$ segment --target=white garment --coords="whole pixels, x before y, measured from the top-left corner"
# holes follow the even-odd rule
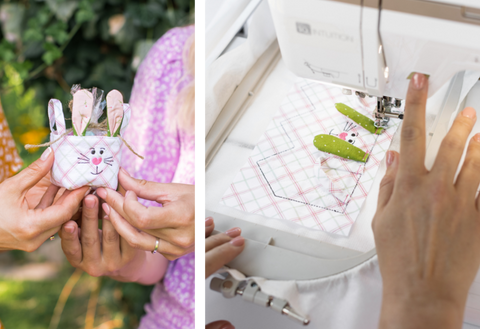
[[[307,314],[310,321],[309,327],[325,329],[368,329],[377,328],[380,314],[382,291],[382,280],[378,265],[378,260],[375,256],[368,261],[343,273],[322,279],[307,281],[265,281],[259,280],[262,292],[289,300],[292,307],[300,313]],[[271,328],[279,329],[300,328],[298,323],[272,311],[244,301],[238,296],[226,303],[222,294],[206,291],[206,298],[207,311],[206,316],[206,323],[222,319],[230,321],[236,329]],[[480,328],[470,323],[479,323],[478,310],[473,312],[478,305],[478,300],[471,299],[475,292],[471,290],[467,304],[463,328],[465,329]]]

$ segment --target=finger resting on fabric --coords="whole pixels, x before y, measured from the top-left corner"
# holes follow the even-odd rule
[[[119,175],[119,182],[123,188],[127,191],[132,191],[141,198],[149,200],[157,200],[160,192],[165,193],[165,190],[168,190],[168,185],[170,184],[165,184],[136,179],[127,174],[124,170],[120,170]]]
[[[465,147],[469,135],[476,121],[476,114],[474,109],[470,107],[467,107],[458,115],[449,131],[442,142],[434,164],[431,171],[445,174],[450,181],[452,182]]]
[[[461,169],[459,174],[455,183],[457,190],[461,192],[463,197],[471,200],[475,200],[476,193],[480,183],[480,134],[476,134],[470,141],[468,146],[467,151],[464,162]]]
[[[419,172],[425,171],[424,165],[425,153],[425,111],[428,92],[428,79],[422,74],[415,73],[410,82],[405,103],[405,113],[402,125],[400,154],[408,154],[409,156],[400,158],[400,170]]]

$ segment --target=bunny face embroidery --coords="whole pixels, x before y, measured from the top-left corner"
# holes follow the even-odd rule
[[[350,122],[347,122],[344,127],[342,132],[338,133],[339,134],[335,133],[335,129],[332,129],[329,134],[333,136],[335,136],[353,145],[355,144],[356,138],[359,134],[356,130],[355,128],[357,127],[356,125]]]
[[[106,166],[112,166],[113,162],[113,157],[107,151],[105,147],[91,147],[89,151],[84,154],[80,154],[80,157],[78,157],[78,164],[90,164],[95,168],[93,172],[89,172],[93,175],[99,175],[105,170]]]

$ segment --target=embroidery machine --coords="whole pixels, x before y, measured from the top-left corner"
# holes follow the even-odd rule
[[[375,255],[373,236],[370,229],[370,223],[375,211],[379,184],[385,169],[384,164],[380,167],[374,184],[348,238],[340,237],[323,232],[293,227],[297,224],[283,224],[282,229],[276,227],[275,220],[218,205],[219,199],[235,173],[246,160],[271,115],[279,106],[268,93],[283,91],[295,79],[294,75],[341,87],[345,93],[365,97],[377,97],[375,116],[376,126],[387,126],[390,118],[402,118],[402,114],[398,109],[406,95],[409,79],[416,71],[429,76],[429,105],[426,111],[433,117],[427,131],[427,168],[431,167],[441,142],[448,130],[450,119],[460,107],[478,101],[478,95],[467,94],[474,82],[466,86],[469,74],[478,81],[478,74],[470,72],[480,70],[480,2],[472,0],[274,0],[268,0],[277,40],[272,42],[248,72],[228,100],[206,136],[206,156],[207,216],[214,217],[217,231],[224,231],[235,226],[240,227],[247,242],[243,253],[228,265],[248,276],[262,277],[271,280],[310,280],[338,274],[366,261]],[[230,43],[220,42],[215,54],[228,53],[230,47],[244,36],[245,28],[254,18],[252,13],[264,10],[265,2],[252,0],[232,26],[237,26],[223,37]],[[221,281],[212,280],[212,288],[228,295],[221,285],[229,279]],[[273,84],[275,79],[284,79],[284,84]],[[251,136],[241,137],[248,127]],[[305,324],[308,319],[292,315]],[[214,298],[211,292],[207,292],[207,298]],[[233,159],[226,160],[227,152]]]

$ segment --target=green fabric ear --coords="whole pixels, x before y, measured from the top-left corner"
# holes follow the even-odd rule
[[[350,107],[342,103],[336,103],[335,106],[338,111],[349,118],[355,122],[360,126],[366,129],[370,132],[378,135],[382,133],[384,129],[375,127],[373,120],[361,114],[357,111]]]
[[[369,154],[347,142],[337,137],[331,135],[325,134],[321,134],[316,136],[315,137],[313,143],[316,148],[321,151],[336,155],[346,159],[353,160],[365,163],[368,161]]]

